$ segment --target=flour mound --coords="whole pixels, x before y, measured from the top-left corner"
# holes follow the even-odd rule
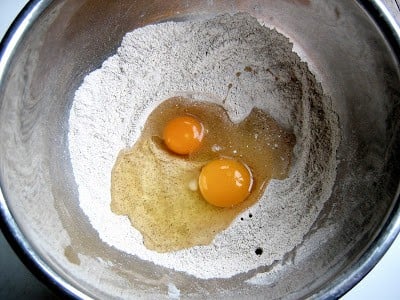
[[[199,278],[227,278],[280,260],[299,245],[318,217],[324,204],[330,196],[336,173],[336,152],[339,142],[338,119],[331,106],[331,102],[306,66],[292,50],[292,45],[286,37],[276,31],[260,25],[257,20],[246,14],[238,14],[233,16],[225,15],[206,20],[179,22],[169,22],[143,27],[126,34],[116,54],[107,59],[100,68],[89,74],[76,92],[69,119],[69,148],[74,175],[78,187],[80,206],[104,242],[124,252],[169,268],[188,273]],[[282,181],[271,181],[263,197],[252,207],[237,218],[228,229],[220,233],[210,245],[195,247],[170,253],[156,253],[145,248],[140,233],[131,226],[128,218],[112,214],[110,207],[110,191],[111,171],[120,150],[132,146],[140,135],[141,129],[150,111],[165,99],[180,95],[199,100],[210,101],[223,105],[233,122],[237,122],[246,117],[254,106],[268,113],[284,127],[292,131],[296,137],[292,166],[289,178]],[[262,255],[255,255],[256,248],[262,248]]]

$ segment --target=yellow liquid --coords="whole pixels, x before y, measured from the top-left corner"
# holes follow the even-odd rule
[[[141,232],[146,248],[159,252],[169,252],[200,245],[209,245],[217,234],[228,227],[238,214],[255,203],[263,193],[270,179],[285,179],[289,171],[292,151],[295,141],[294,135],[283,130],[276,122],[260,109],[253,109],[247,118],[237,125],[231,122],[225,110],[220,105],[177,97],[166,100],[153,111],[147,120],[140,138],[131,149],[121,150],[112,171],[111,188],[111,208],[114,213],[128,216],[132,225]],[[254,181],[250,196],[243,203],[231,208],[219,208],[205,202],[196,186],[201,167],[209,161],[222,156],[234,158],[241,161],[250,167]],[[205,129],[205,134],[200,150],[188,156],[179,156],[167,151],[161,138],[164,127],[168,121],[175,117],[188,114],[194,116],[202,123]]]

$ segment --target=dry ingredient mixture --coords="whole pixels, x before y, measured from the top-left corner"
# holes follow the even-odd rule
[[[80,206],[103,241],[120,250],[156,264],[187,273],[199,278],[227,278],[280,260],[302,242],[303,238],[319,215],[324,203],[330,196],[336,173],[336,152],[339,142],[338,119],[331,106],[331,102],[306,66],[292,50],[292,45],[286,37],[259,24],[257,20],[245,14],[219,16],[212,19],[181,22],[169,22],[146,26],[126,34],[117,53],[106,60],[101,68],[89,74],[76,92],[69,119],[69,148],[74,175],[78,187]],[[210,245],[193,247],[173,252],[159,253],[145,248],[141,234],[130,223],[127,217],[114,214],[110,209],[111,197],[110,193],[111,171],[120,150],[131,147],[139,137],[144,123],[152,110],[164,100],[175,96],[181,96],[202,101],[210,101],[223,106],[233,122],[240,122],[256,107],[264,111],[286,129],[293,132],[296,138],[289,177],[284,180],[272,180],[260,200],[237,217],[227,229],[218,234]]]

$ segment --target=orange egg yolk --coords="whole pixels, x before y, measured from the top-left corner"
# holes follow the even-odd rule
[[[199,185],[200,191],[205,200],[211,204],[220,207],[232,207],[244,201],[249,196],[253,182],[250,170],[246,165],[236,160],[225,158],[208,162],[202,169],[199,178]]]
[[[163,134],[163,138],[164,142],[168,149],[177,154],[184,155],[190,154],[195,151],[200,147],[203,137],[203,125],[195,118],[191,116],[181,116],[173,119],[168,122],[164,128]]]

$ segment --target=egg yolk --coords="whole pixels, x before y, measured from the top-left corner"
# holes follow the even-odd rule
[[[163,138],[164,142],[168,149],[177,154],[184,155],[190,154],[195,151],[200,147],[203,137],[203,125],[195,118],[191,116],[181,116],[173,119],[168,122],[164,128],[163,134]]]
[[[199,185],[200,191],[205,200],[211,204],[220,207],[232,207],[244,201],[249,196],[252,186],[253,181],[252,179],[252,175],[248,167],[239,161],[231,159],[224,158],[209,162],[201,170],[199,178]]]

